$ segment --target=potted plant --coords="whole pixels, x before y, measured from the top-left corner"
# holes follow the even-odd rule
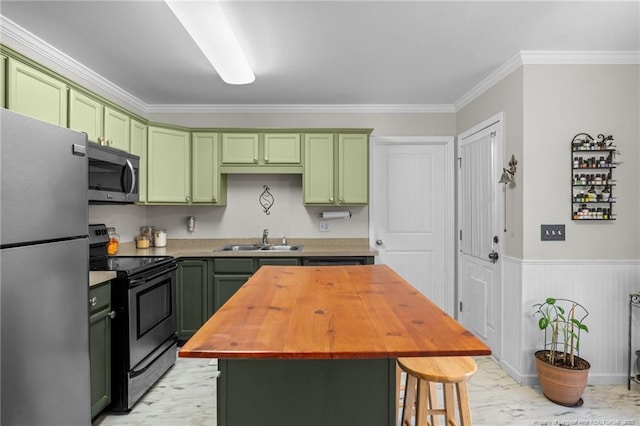
[[[545,396],[551,401],[564,406],[580,406],[583,402],[581,397],[586,386],[590,367],[590,363],[578,356],[581,331],[588,332],[588,329],[583,320],[588,316],[588,312],[580,303],[567,299],[547,298],[544,302],[533,305],[535,310],[534,315],[539,316],[538,327],[545,332],[545,340],[544,349],[536,352],[534,359],[539,381]]]

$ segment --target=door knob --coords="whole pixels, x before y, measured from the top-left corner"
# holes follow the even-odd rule
[[[488,258],[493,262],[491,263],[496,263],[499,257],[498,253],[494,251],[492,251],[488,256]]]
[[[383,245],[383,241],[379,239],[377,240],[376,241],[376,245],[380,246]]]

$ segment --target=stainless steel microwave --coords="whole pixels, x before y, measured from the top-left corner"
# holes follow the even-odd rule
[[[114,203],[127,204],[139,201],[139,182],[138,175],[140,159],[138,156],[110,147],[88,142],[87,152],[88,156],[88,199],[90,204],[110,204]]]

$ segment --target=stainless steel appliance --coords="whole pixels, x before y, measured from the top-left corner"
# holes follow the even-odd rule
[[[4,109],[0,109],[0,305],[1,351],[0,422],[4,425],[54,425],[85,426],[91,423],[88,310],[88,227],[86,135],[36,120]]]
[[[177,337],[176,289],[175,272],[177,265],[174,258],[169,256],[150,256],[146,257],[124,256],[107,256],[106,246],[108,239],[105,225],[89,225],[90,247],[90,269],[116,271],[118,276],[111,284],[111,292],[112,308],[117,312],[112,324],[112,402],[110,410],[120,412],[128,412],[134,405],[176,361]]]
[[[88,159],[88,198],[90,204],[109,204],[114,203],[125,204],[139,202],[138,181],[139,157],[120,150],[90,142],[87,147]]]

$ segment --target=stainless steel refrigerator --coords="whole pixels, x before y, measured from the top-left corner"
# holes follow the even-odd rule
[[[0,338],[1,399],[0,418],[2,426],[29,425],[63,426],[91,425],[88,321],[88,225],[87,182],[86,135],[30,118],[4,109],[0,109]]]

